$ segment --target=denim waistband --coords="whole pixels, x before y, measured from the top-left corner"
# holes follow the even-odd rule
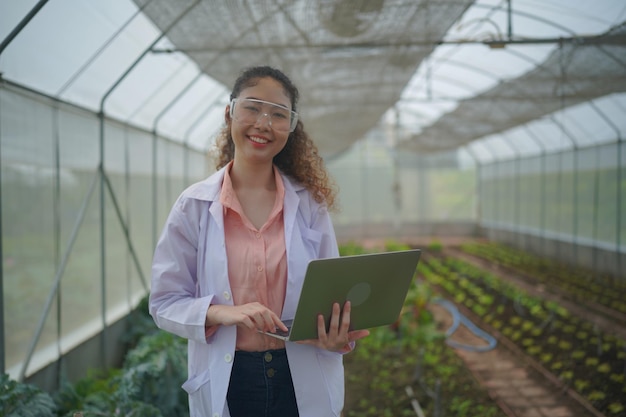
[[[235,357],[250,358],[250,359],[257,358],[265,358],[268,353],[272,355],[273,357],[277,358],[286,357],[286,349],[274,349],[276,350],[258,351],[253,352],[247,351],[241,351],[239,350],[235,352]]]

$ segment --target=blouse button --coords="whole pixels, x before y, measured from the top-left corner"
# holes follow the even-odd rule
[[[256,233],[255,235],[257,239],[260,239],[261,237],[261,233],[257,232]]]
[[[230,300],[231,297],[229,292],[228,291],[224,291],[223,295],[226,300]]]
[[[263,267],[262,266],[258,266],[257,269],[259,272],[263,271]]]
[[[225,362],[230,363],[232,360],[232,355],[230,354],[226,354],[224,357]]]

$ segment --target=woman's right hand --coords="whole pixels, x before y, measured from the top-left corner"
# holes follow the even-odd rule
[[[277,327],[284,331],[288,330],[277,315],[267,307],[257,302],[234,306],[215,304],[209,307],[206,314],[206,326],[221,325],[233,325],[242,326],[252,330],[271,332],[276,332]]]

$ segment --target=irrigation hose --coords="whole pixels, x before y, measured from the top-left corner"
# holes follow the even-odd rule
[[[475,352],[485,352],[494,349],[497,344],[496,338],[478,327],[468,318],[465,315],[461,314],[455,304],[447,300],[441,298],[437,298],[431,301],[440,305],[446,309],[451,315],[453,319],[453,322],[451,326],[446,332],[446,343],[452,347]],[[478,338],[485,340],[488,344],[485,346],[476,346],[459,343],[452,340],[450,338],[459,327],[461,325],[463,325]]]
[[[413,409],[416,414],[417,417],[425,417],[425,415],[417,399],[411,386],[405,386],[405,391],[411,400],[411,404]]]
[[[497,340],[488,333],[479,328],[468,318],[465,315],[461,314],[455,304],[442,298],[434,298],[432,302],[442,306],[451,314],[453,321],[452,325],[446,332],[446,342],[449,346],[475,352],[485,352],[494,349],[497,344]],[[449,338],[456,332],[460,325],[464,325],[471,333],[487,342],[486,346],[477,346],[462,344],[454,341]],[[405,390],[411,401],[411,405],[417,417],[426,417],[420,405],[411,386],[406,386]]]

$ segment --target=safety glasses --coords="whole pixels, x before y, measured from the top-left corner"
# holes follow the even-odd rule
[[[230,116],[240,123],[252,125],[260,121],[263,117],[267,117],[269,126],[274,130],[278,132],[293,132],[297,125],[298,117],[298,113],[294,112],[283,106],[273,103],[261,100],[253,99],[245,99],[239,98],[231,100],[230,109]]]

